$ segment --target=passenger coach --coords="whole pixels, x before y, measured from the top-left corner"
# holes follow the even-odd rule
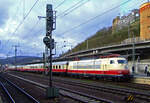
[[[119,55],[110,55],[108,56],[101,56],[100,58],[96,59],[92,58],[94,59],[83,60],[69,61],[53,62],[52,68],[52,72],[55,74],[62,75],[67,75],[84,76],[88,77],[105,78],[118,78],[116,79],[124,78],[131,79],[129,78],[133,76],[131,75],[130,74],[130,70],[129,72],[127,60]],[[47,71],[47,69],[44,69],[44,68],[43,64],[29,64],[31,65],[26,65],[18,66],[17,70],[20,71],[25,71],[40,72]],[[11,67],[10,67],[11,69],[13,68]]]

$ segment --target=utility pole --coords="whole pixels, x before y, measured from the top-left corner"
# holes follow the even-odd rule
[[[134,74],[135,70],[135,41],[134,32],[133,34],[133,40],[132,47],[133,45],[132,50],[132,63],[133,61],[132,71]]]
[[[46,56],[44,51],[43,53],[43,63],[44,65],[43,66],[46,71]],[[44,71],[43,74],[45,74]]]
[[[128,22],[128,39],[129,41],[130,33],[130,19]]]
[[[87,40],[87,50],[88,48],[88,38]]]
[[[7,53],[6,57],[7,55],[7,64],[9,64],[8,56],[9,56]]]
[[[12,46],[15,48],[15,69],[17,69],[17,48],[20,46],[17,45]]]

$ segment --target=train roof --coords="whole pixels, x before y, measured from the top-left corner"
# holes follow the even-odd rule
[[[124,58],[119,54],[112,54],[110,55],[100,56],[100,58],[111,58],[120,57]]]
[[[51,64],[55,65],[59,65],[57,64],[61,65],[69,63],[67,61],[63,61],[61,62],[54,62]]]

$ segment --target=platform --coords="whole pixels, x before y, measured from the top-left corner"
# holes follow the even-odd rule
[[[144,75],[146,74],[143,74],[139,75],[134,75],[134,81],[133,79],[134,83],[144,84],[146,84],[150,85],[150,76]]]

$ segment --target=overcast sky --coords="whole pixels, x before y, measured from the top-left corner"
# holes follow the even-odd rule
[[[138,9],[141,4],[147,1],[148,0],[0,0],[0,57],[13,56],[14,54],[14,45],[18,45],[18,55],[27,56],[42,56],[42,51],[43,53],[45,47],[43,43],[43,38],[45,35],[45,19],[41,19],[39,20],[37,16],[45,16],[46,14],[46,4],[53,4],[53,8],[57,11],[57,20],[56,24],[57,26],[55,31],[53,31],[53,37],[57,43],[57,55],[75,46],[85,40],[89,37],[91,36],[101,28],[111,26],[113,18],[114,18],[119,15],[126,15],[133,9]],[[121,4],[124,3],[123,5],[110,11],[109,10]],[[32,11],[29,13],[30,9]],[[79,24],[84,24],[85,25],[81,25]],[[34,3],[35,5],[33,8]],[[63,46],[66,45],[66,47]],[[128,1],[130,2],[125,2]],[[108,11],[110,12],[105,12]]]

